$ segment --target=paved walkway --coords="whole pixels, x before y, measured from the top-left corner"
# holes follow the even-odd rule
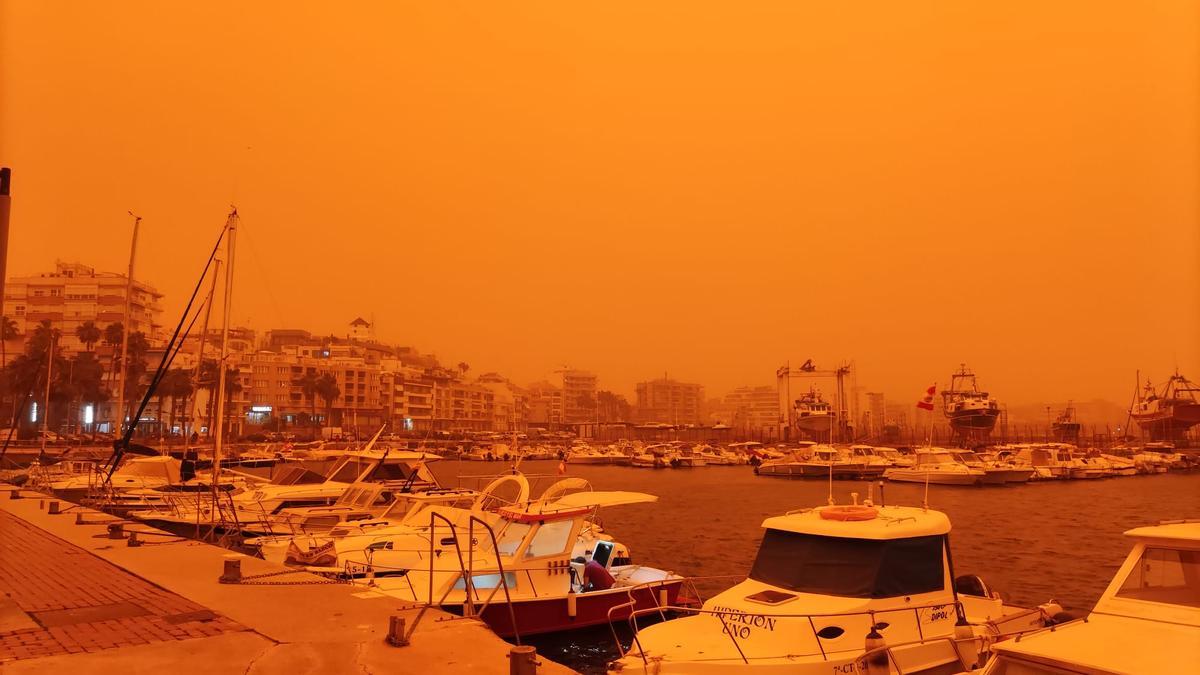
[[[246,629],[237,623],[180,596],[149,583],[10,514],[0,511],[0,600],[30,617],[25,628],[0,631],[0,662],[48,655],[98,651],[118,647],[209,636]]]
[[[384,639],[392,615],[413,624],[419,609],[376,592],[339,584],[205,544],[173,537],[141,524],[127,526],[144,534],[142,546],[130,547],[125,540],[108,539],[105,523],[115,519],[90,509],[63,504],[70,512],[50,515],[47,506],[51,498],[24,490],[23,499],[9,500],[10,487],[0,485],[0,594],[0,671],[7,675],[41,675],[50,671],[84,675],[167,670],[176,674],[232,675],[427,674],[436,673],[507,674],[509,646],[478,621],[452,617],[436,608],[426,613],[409,646],[392,648]],[[227,559],[239,559],[246,577],[287,571],[287,585],[221,584],[216,581]],[[571,671],[540,657],[539,675],[566,674]],[[87,522],[76,525],[76,513],[83,513]]]

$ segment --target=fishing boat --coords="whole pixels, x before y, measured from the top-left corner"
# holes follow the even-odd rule
[[[747,579],[703,603],[692,615],[641,628],[635,620],[652,612],[639,609],[630,620],[636,632],[631,648],[609,670],[653,674],[682,673],[771,672],[820,675],[889,672],[887,660],[879,671],[857,666],[866,649],[888,645],[894,673],[955,673],[973,668],[989,636],[1039,628],[1062,609],[1051,603],[1031,609],[1008,606],[976,576],[955,577],[948,541],[950,522],[946,514],[923,508],[872,505],[869,498],[865,503],[804,509],[764,520],[765,534]]]
[[[983,470],[969,467],[955,458],[951,451],[940,448],[927,447],[918,451],[914,464],[910,467],[895,467],[884,472],[884,477],[891,481],[923,483],[943,485],[978,485],[986,475]]]
[[[1188,429],[1200,423],[1200,387],[1190,381],[1176,371],[1161,388],[1155,388],[1148,379],[1142,391],[1136,392],[1130,411],[1130,416],[1154,441],[1175,440],[1183,439]]]
[[[1128,530],[1125,534],[1135,542],[1131,551],[1088,617],[1070,622],[994,645],[983,675],[1012,675],[1018,673],[1157,673],[1194,672],[1200,656],[1200,521],[1179,521]]]
[[[832,433],[833,425],[836,415],[832,408],[831,404],[823,400],[821,393],[816,387],[811,387],[809,391],[794,402],[794,423],[797,429],[807,434],[815,440],[828,440]]]
[[[967,441],[975,441],[987,437],[994,428],[1000,412],[999,404],[986,392],[978,388],[975,374],[967,369],[966,364],[960,364],[960,370],[952,375],[950,387],[942,392],[944,413],[956,435]]]

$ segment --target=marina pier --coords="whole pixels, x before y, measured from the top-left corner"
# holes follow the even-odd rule
[[[387,638],[396,618],[410,631],[419,609],[365,589],[337,583],[147,527],[28,490],[6,486],[0,490],[0,669],[7,675],[56,672],[89,673],[136,672],[158,668],[207,673],[421,673],[440,672],[509,673],[511,646],[478,622],[428,609],[404,646],[392,646]],[[566,674],[574,672],[538,656],[537,673]],[[218,582],[230,561],[239,565],[243,583]]]

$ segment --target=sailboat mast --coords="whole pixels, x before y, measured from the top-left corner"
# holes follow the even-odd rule
[[[45,396],[44,400],[45,404],[42,413],[42,424],[41,455],[45,456],[48,432],[51,386],[53,370],[53,364],[55,340],[54,329],[49,330],[49,340],[47,356],[47,363]]]
[[[238,215],[235,207],[229,215],[227,221],[227,258],[224,291],[225,295],[222,322],[222,337],[220,355],[218,362],[218,377],[216,393],[217,398],[216,411],[216,432],[212,465],[213,476],[212,485],[215,506],[219,488],[218,480],[223,447],[226,389],[228,350],[228,338],[232,300],[235,243]]]
[[[131,316],[134,287],[134,269],[136,250],[141,217],[129,212],[134,218],[134,222],[126,285],[126,296],[125,301],[120,359],[120,372],[118,394],[118,402],[116,412],[116,437],[123,435],[125,420],[125,396],[126,388],[128,347],[131,328]]]
[[[212,305],[215,300],[215,291],[221,263],[220,259],[215,258],[210,290],[206,302],[204,319],[197,354],[196,365],[194,369],[192,381],[198,385],[207,338]],[[195,433],[195,424],[198,417],[198,397],[193,395],[191,403],[190,419],[192,420],[193,433]],[[185,429],[185,448],[189,443],[190,437]]]

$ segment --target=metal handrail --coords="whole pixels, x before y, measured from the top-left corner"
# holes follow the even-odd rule
[[[520,636],[515,616],[515,610],[513,606],[501,555],[493,528],[485,521],[472,514],[469,518],[468,538],[471,545],[468,556],[470,561],[468,571],[469,575],[473,575],[474,570],[473,565],[474,542],[473,529],[475,522],[479,522],[488,533],[492,544],[492,549],[496,555],[496,560],[499,573],[500,584],[493,588],[491,593],[478,612],[479,616],[487,609],[495,595],[498,587],[502,585],[504,589],[506,603],[510,614],[510,620],[517,645],[521,645]]]
[[[459,562],[460,570],[464,569],[464,564],[455,526],[453,522],[435,510],[430,510],[430,561],[429,586],[426,602],[414,620],[405,639],[410,641],[420,621],[426,611],[433,604],[433,591],[434,577],[433,572],[435,537],[435,519],[445,522],[451,533]],[[473,586],[473,581],[470,574],[464,574],[464,589],[466,593],[464,607],[466,616],[471,616],[471,590]],[[443,599],[449,594],[449,588]],[[437,604],[441,604],[440,600]]]

